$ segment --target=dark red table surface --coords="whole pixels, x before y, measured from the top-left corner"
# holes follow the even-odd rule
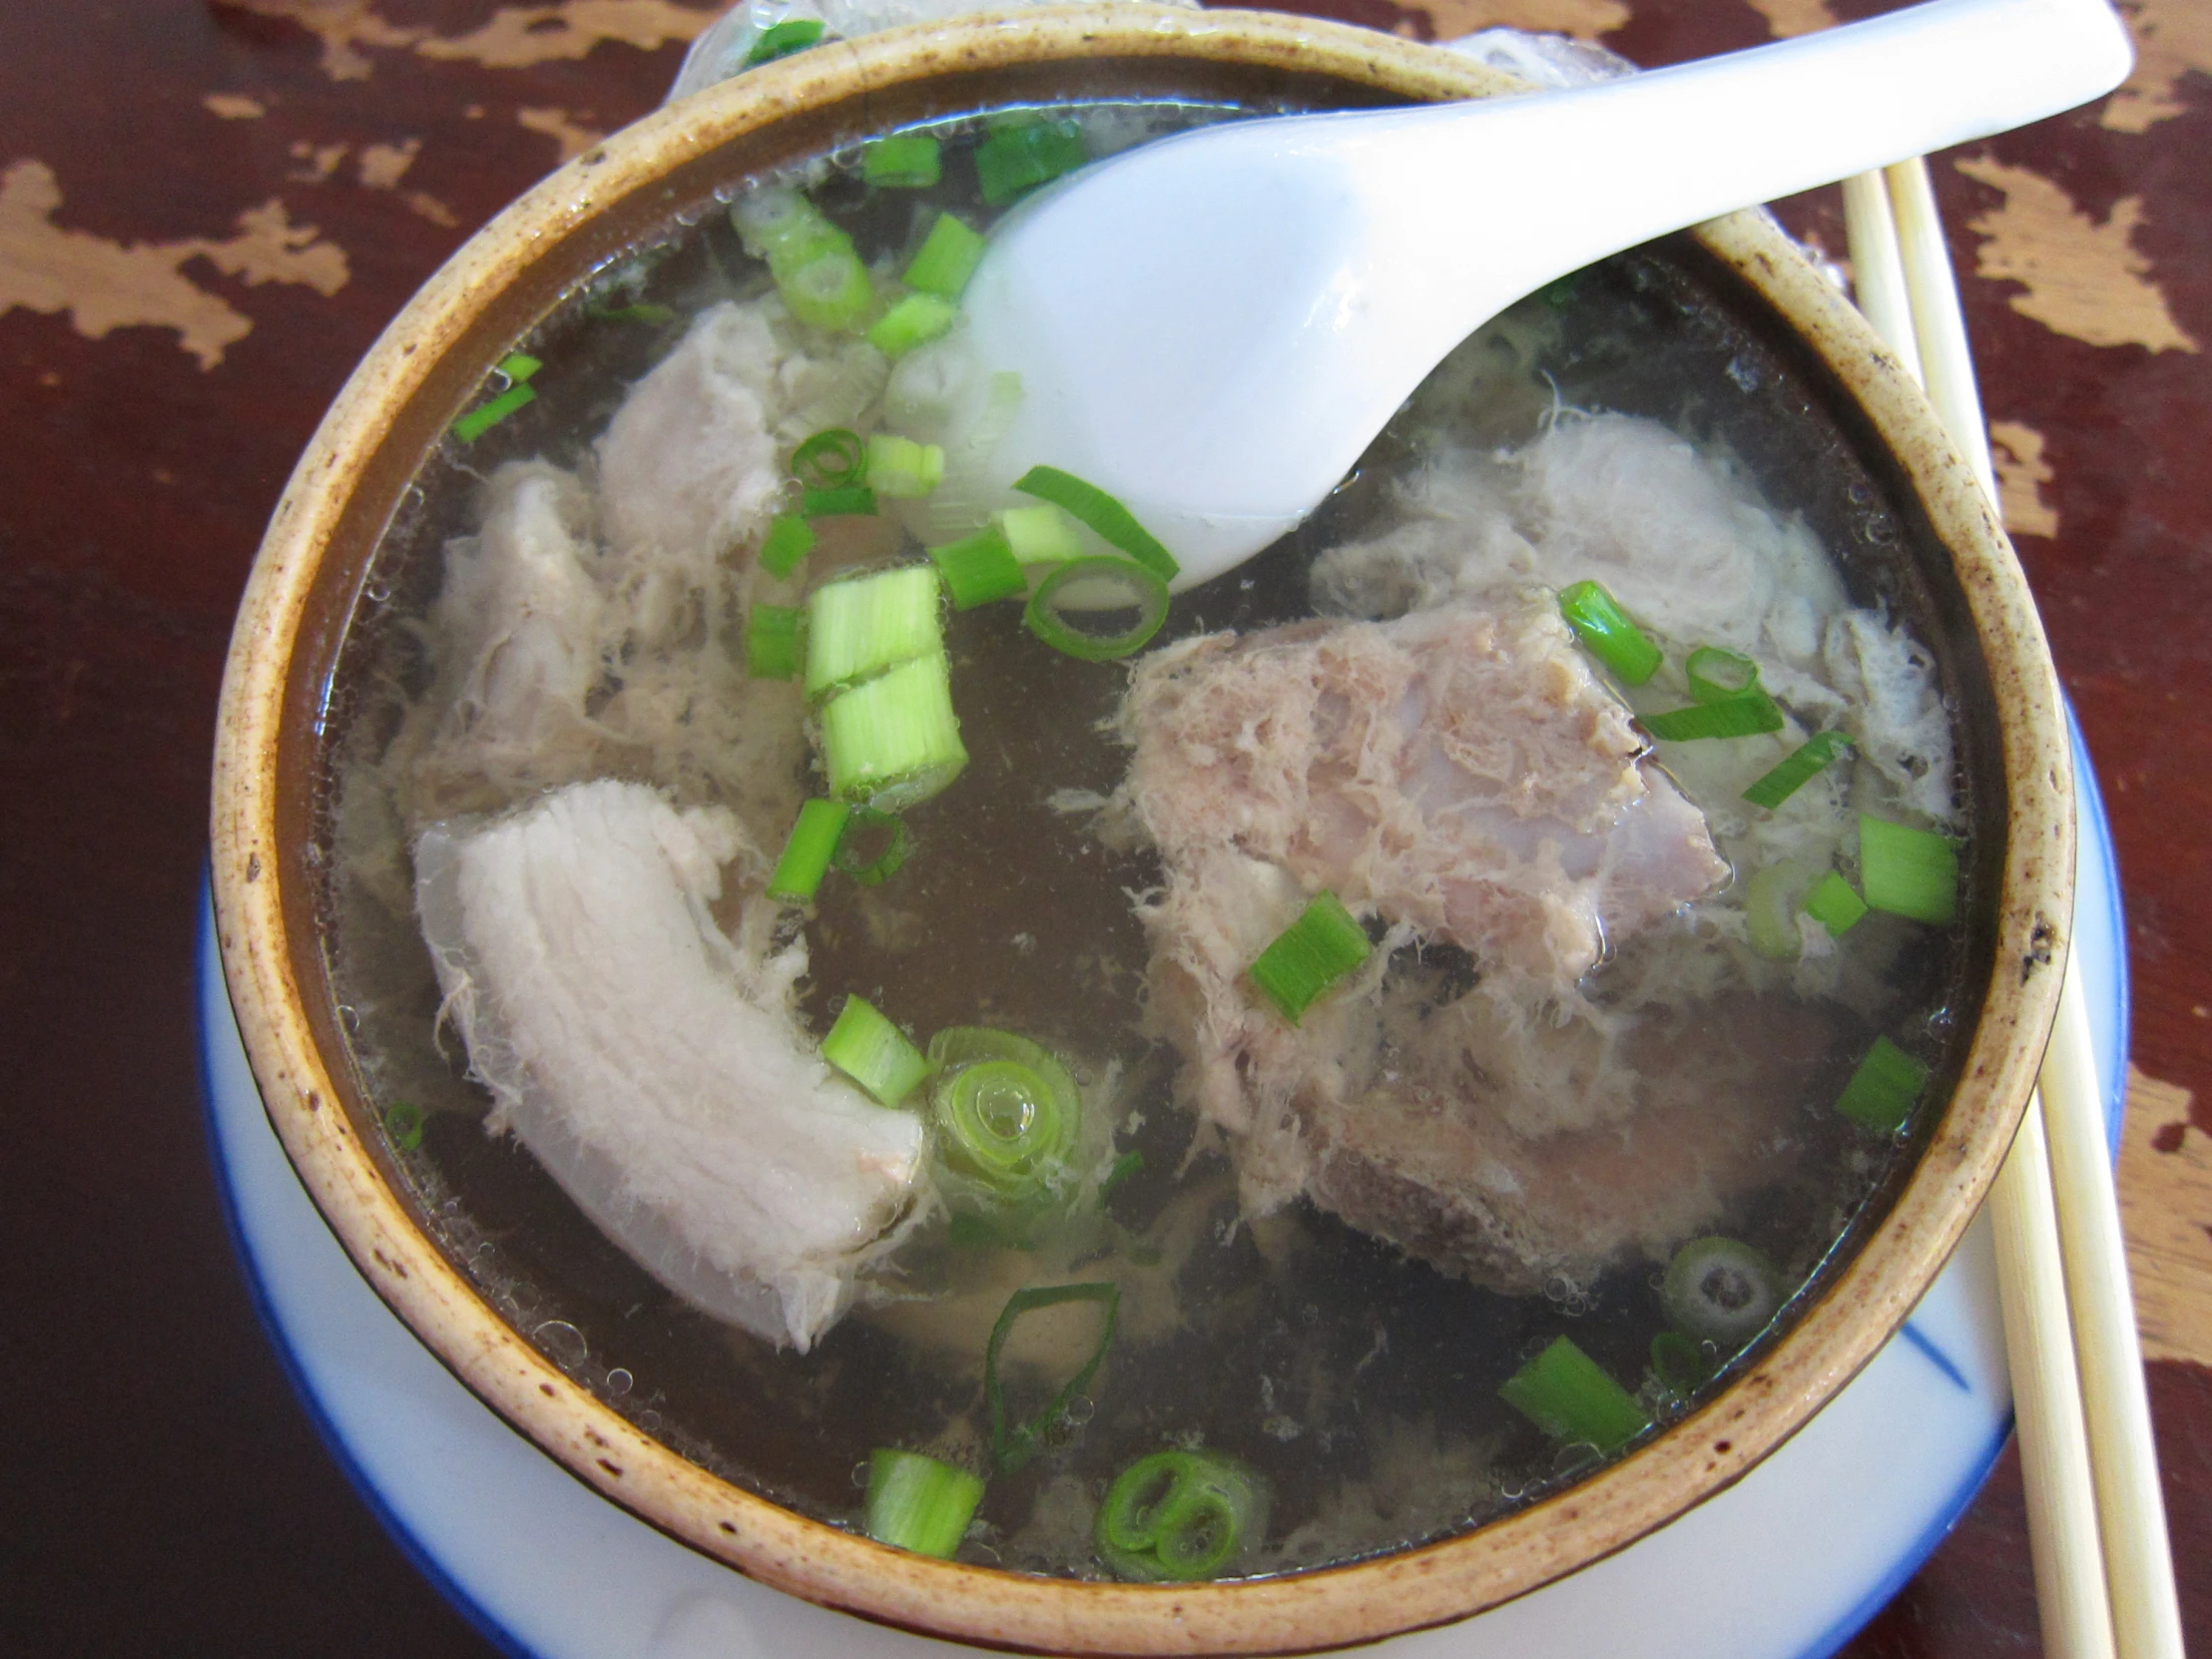
[[[11,0],[0,6],[0,1653],[483,1655],[491,1649],[408,1563],[320,1445],[259,1326],[226,1233],[203,1125],[191,989],[213,716],[234,607],[268,514],[327,400],[406,295],[478,225],[563,158],[655,104],[714,7],[678,0],[581,0],[504,8],[485,0]],[[2122,1184],[2186,1620],[2197,1643],[2212,1639],[2212,0],[2141,0],[2128,8],[2143,54],[2135,79],[2104,105],[1936,161],[2003,476],[2006,511],[2103,781],[2128,903],[2135,1078]],[[1428,40],[1502,22],[1581,34],[1656,66],[1887,8],[1842,0],[1327,0],[1308,10]],[[1847,1654],[1976,1659],[2038,1650],[2018,1474],[2009,1454],[1964,1521]],[[1794,231],[1843,252],[1836,200],[1823,194],[1784,205]]]

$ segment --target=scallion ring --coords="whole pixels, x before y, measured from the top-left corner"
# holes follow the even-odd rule
[[[1146,645],[1165,622],[1170,598],[1166,583],[1151,571],[1126,559],[1100,556],[1072,559],[1053,568],[1030,596],[1023,618],[1031,632],[1056,650],[1085,661],[1106,661],[1128,656]],[[1136,619],[1125,628],[1110,634],[1088,631],[1072,622],[1072,616],[1118,616],[1133,611]]]
[[[1691,652],[1685,664],[1685,675],[1691,695],[1697,703],[1707,703],[1745,695],[1759,686],[1760,674],[1757,663],[1747,656],[1718,647],[1704,646]]]
[[[1691,1241],[1675,1252],[1662,1283],[1661,1299],[1673,1327],[1695,1341],[1713,1343],[1726,1354],[1740,1350],[1764,1329],[1780,1308],[1787,1287],[1773,1263],[1755,1248],[1717,1235]]]
[[[856,432],[846,428],[830,428],[816,432],[797,447],[791,461],[791,473],[810,489],[836,489],[859,484],[866,465],[866,445]]]
[[[1233,1458],[1209,1450],[1176,1450],[1156,1452],[1128,1466],[1113,1481],[1094,1521],[1093,1538],[1102,1559],[1121,1578],[1149,1582],[1189,1582],[1221,1577],[1265,1528],[1268,1490],[1258,1474]]]
[[[852,810],[829,857],[831,865],[857,883],[870,886],[882,883],[903,864],[911,850],[911,836],[901,817],[863,807]]]

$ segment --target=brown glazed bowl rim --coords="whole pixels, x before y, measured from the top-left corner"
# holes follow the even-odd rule
[[[550,263],[576,275],[665,217],[687,179],[760,134],[785,133],[783,154],[815,146],[824,110],[862,122],[932,90],[1105,61],[1200,78],[1213,67],[1328,79],[1344,93],[1399,101],[1487,95],[1508,83],[1465,58],[1366,30],[1275,14],[1093,4],[923,25],[813,49],[656,113],[561,168],[466,244],[394,320],[339,394],[288,483],[251,573],[227,668],[218,733],[212,826],[215,899],[225,972],[253,1068],[275,1127],[318,1208],[375,1291],[464,1383],[582,1479],[660,1528],[770,1585],[876,1620],[987,1645],[1064,1653],[1285,1653],[1347,1645],[1463,1616],[1512,1598],[1623,1546],[1746,1473],[1862,1368],[1903,1320],[1959,1240],[2011,1141],[2048,1031],[2071,913],[2073,791],[2055,678],[2026,583],[1982,492],[1916,388],[1851,307],[1762,215],[1737,215],[1700,229],[1703,246],[1791,322],[1881,437],[1952,562],[1994,694],[2006,833],[1990,980],[1954,1095],[1886,1218],[1797,1326],[1711,1402],[1620,1462],[1528,1508],[1455,1538],[1341,1568],[1223,1584],[1162,1587],[1051,1580],[906,1554],[795,1514],[711,1474],[632,1425],[536,1352],[481,1299],[415,1222],[373,1137],[336,1029],[316,931],[307,780],[320,701],[364,561],[405,478],[493,360],[550,302],[529,284]],[[633,228],[593,240],[627,213]]]

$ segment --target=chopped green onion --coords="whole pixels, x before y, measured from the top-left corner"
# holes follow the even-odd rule
[[[884,1107],[894,1107],[928,1074],[927,1060],[887,1018],[857,994],[849,994],[820,1050],[824,1061],[841,1071]]]
[[[804,516],[797,514],[781,514],[774,519],[760,549],[759,564],[771,574],[780,577],[788,577],[815,545],[816,535]]]
[[[1838,1112],[1877,1133],[1894,1133],[1904,1125],[1933,1072],[1927,1064],[1904,1051],[1887,1036],[1878,1036],[1836,1103]]]
[[[1267,1489],[1259,1474],[1234,1459],[1208,1450],[1165,1450],[1140,1459],[1116,1476],[1095,1518],[1092,1537],[1102,1559],[1120,1578],[1145,1582],[1191,1582],[1221,1577],[1266,1527]]]
[[[821,585],[809,595],[805,688],[810,699],[868,678],[898,664],[942,649],[942,636],[938,613],[939,577],[930,564],[909,564]]]
[[[1031,632],[1056,650],[1085,661],[1106,661],[1128,656],[1148,642],[1164,623],[1171,600],[1165,582],[1141,565],[1115,557],[1080,557],[1055,566],[1030,596],[1023,618]],[[1073,623],[1072,615],[1110,615],[1133,610],[1136,618],[1128,627],[1108,635],[1092,632]]]
[[[911,836],[903,821],[895,815],[862,808],[854,810],[830,852],[830,861],[838,870],[861,885],[879,885],[903,864],[911,852]],[[881,844],[865,854],[857,842],[859,837],[881,837]]]
[[[1112,545],[1166,581],[1173,581],[1181,568],[1166,548],[1146,530],[1122,502],[1097,486],[1055,467],[1035,465],[1012,485],[1014,489],[1061,507]]]
[[[766,888],[768,896],[781,901],[804,903],[814,899],[836,851],[851,811],[844,803],[811,798],[803,805]]]
[[[1839,938],[1868,913],[1869,907],[1847,880],[1832,869],[1812,890],[1804,903],[1804,910],[1823,926],[1832,936]]]
[[[511,383],[518,384],[528,382],[543,365],[541,359],[527,353],[517,351],[510,353],[498,363],[497,368]]]
[[[940,572],[954,608],[960,611],[1023,592],[1027,582],[1001,530],[994,524],[964,539],[929,549],[929,555]]]
[[[1550,1436],[1569,1443],[1588,1442],[1603,1452],[1613,1451],[1650,1426],[1650,1417],[1632,1395],[1566,1337],[1561,1336],[1524,1366],[1498,1389],[1500,1396]]]
[[[1143,1169],[1145,1161],[1141,1152],[1130,1150],[1119,1155],[1098,1184],[1097,1195],[1101,1202],[1125,1181]]]
[[[1034,507],[1004,509],[994,517],[1016,562],[1022,566],[1061,563],[1083,555],[1083,544],[1070,517],[1062,509],[1047,502]]]
[[[672,307],[657,303],[638,303],[622,307],[590,309],[587,314],[597,320],[633,321],[655,325],[664,325],[675,318],[676,312]]]
[[[793,54],[819,43],[826,30],[826,23],[820,19],[792,18],[775,24],[759,36],[747,56],[744,67],[752,68]]]
[[[1662,653],[1620,609],[1607,590],[1593,580],[1572,584],[1558,593],[1561,613],[1585,647],[1625,685],[1640,686],[1649,680],[1662,661]]]
[[[920,443],[888,432],[876,432],[866,440],[866,483],[876,494],[894,499],[917,499],[928,494],[943,478],[944,452],[940,445]]]
[[[796,447],[791,462],[790,472],[809,490],[828,490],[858,485],[863,481],[866,464],[866,444],[857,433],[847,428],[837,427],[817,431]]]
[[[941,177],[941,158],[939,140],[926,134],[896,134],[867,143],[862,150],[862,175],[866,183],[881,187],[915,189],[935,186]]]
[[[1706,703],[1743,696],[1759,686],[1759,670],[1755,661],[1744,655],[1717,647],[1705,646],[1692,651],[1685,664],[1685,675],[1691,695],[1697,702]]]
[[[1079,132],[1071,122],[1041,122],[1023,127],[993,132],[975,151],[976,174],[983,198],[991,207],[1002,207],[1028,191],[1083,166],[1090,159]]]
[[[935,1035],[928,1050],[933,1072],[931,1105],[945,1195],[954,1212],[1004,1216],[1036,1211],[1068,1196],[1067,1165],[1081,1128],[1081,1095],[1070,1073],[1049,1050],[1015,1034],[984,1027],[952,1027]]]
[[[949,213],[940,213],[900,278],[910,289],[957,300],[982,258],[984,239],[964,222]]]
[[[825,250],[814,259],[783,272],[775,272],[779,291],[793,314],[802,321],[828,331],[857,331],[874,301],[874,291],[864,267],[848,244],[845,248]]]
[[[1023,1466],[1044,1446],[1044,1436],[1093,1380],[1116,1331],[1120,1289],[1111,1281],[1024,1289],[1013,1294],[993,1327],[986,1347],[984,1381],[996,1472],[1008,1475]],[[1040,1309],[1078,1301],[1096,1302],[1105,1310],[1099,1339],[1088,1359],[1035,1416],[1009,1429],[1000,1370],[1002,1352],[1015,1323],[1023,1316]]]
[[[745,643],[749,677],[789,680],[799,673],[801,657],[800,640],[804,615],[796,607],[756,604],[748,617]]]
[[[866,331],[866,341],[887,356],[897,357],[947,332],[958,314],[953,301],[934,294],[915,292],[906,295],[895,303]]]
[[[948,1559],[958,1547],[984,1491],[986,1482],[969,1472],[920,1453],[889,1448],[871,1450],[862,1530],[875,1541],[924,1555]]]
[[[1955,916],[1958,881],[1958,851],[1954,842],[1941,834],[1903,826],[1863,813],[1859,815],[1862,893],[1869,907],[1936,925],[1947,925]]]
[[[1737,1352],[1767,1326],[1781,1306],[1786,1289],[1781,1274],[1767,1257],[1748,1245],[1718,1236],[1698,1239],[1682,1246],[1673,1256],[1661,1286],[1661,1301],[1675,1328],[1694,1340],[1713,1343],[1725,1353]]]
[[[756,189],[732,205],[730,217],[749,253],[766,261],[788,307],[801,321],[827,329],[852,329],[873,303],[873,287],[848,236],[824,217],[803,195],[777,186]]]
[[[394,1147],[400,1152],[411,1152],[421,1145],[424,1134],[425,1115],[420,1107],[409,1101],[397,1101],[386,1110],[383,1117],[384,1128]]]
[[[462,443],[470,443],[511,414],[536,399],[535,389],[527,383],[517,383],[488,401],[465,413],[453,422],[451,430],[455,438]]]
[[[1299,1024],[1306,1009],[1329,988],[1368,959],[1374,948],[1364,929],[1332,892],[1325,889],[1311,899],[1298,919],[1264,950],[1247,974],[1293,1025]]]
[[[802,492],[801,514],[808,519],[840,516],[875,516],[878,510],[875,492],[863,485],[827,489],[807,489]]]
[[[1678,1396],[1687,1397],[1712,1378],[1714,1368],[1702,1345],[1676,1331],[1669,1330],[1654,1335],[1650,1348],[1652,1369],[1662,1385]]]
[[[1782,859],[1758,869],[1747,882],[1745,902],[1748,940],[1755,952],[1774,961],[1796,960],[1803,949],[1796,919],[1816,877],[1813,868],[1796,860]]]
[[[1781,730],[1785,721],[1780,709],[1765,691],[1755,688],[1751,691],[1659,714],[1640,717],[1642,724],[1658,739],[1674,742],[1744,737]]]
[[[1824,731],[1817,734],[1743,792],[1742,799],[1770,811],[1777,809],[1807,783],[1826,769],[1851,746],[1849,738],[1840,732]]]
[[[831,795],[888,812],[902,811],[941,792],[968,763],[949,695],[949,664],[942,649],[903,663],[829,700],[822,714],[822,746]]]

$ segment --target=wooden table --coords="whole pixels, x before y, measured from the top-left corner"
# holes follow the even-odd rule
[[[587,0],[499,8],[491,0],[14,0],[0,9],[0,1045],[10,1080],[0,1135],[7,1458],[0,1465],[0,1649],[31,1654],[483,1654],[489,1647],[400,1554],[321,1447],[257,1322],[227,1236],[200,1111],[191,989],[213,711],[234,605],[267,515],[325,402],[403,298],[481,222],[552,166],[653,105],[714,8],[679,0]],[[1979,356],[2010,522],[2101,775],[2126,881],[2135,1018],[2123,1189],[2185,1607],[2194,1634],[2212,1635],[2212,959],[2188,941],[2211,936],[2212,652],[2212,3],[2133,0],[2142,64],[2105,105],[1941,159],[1936,169]],[[1501,22],[1570,31],[1655,66],[1885,8],[1840,0],[1325,0],[1310,9],[1425,39]],[[1978,1659],[2037,1647],[2016,1466],[2009,1457],[1953,1536],[1847,1653]],[[1785,205],[1792,229],[1841,252],[1837,206],[1821,195]]]

